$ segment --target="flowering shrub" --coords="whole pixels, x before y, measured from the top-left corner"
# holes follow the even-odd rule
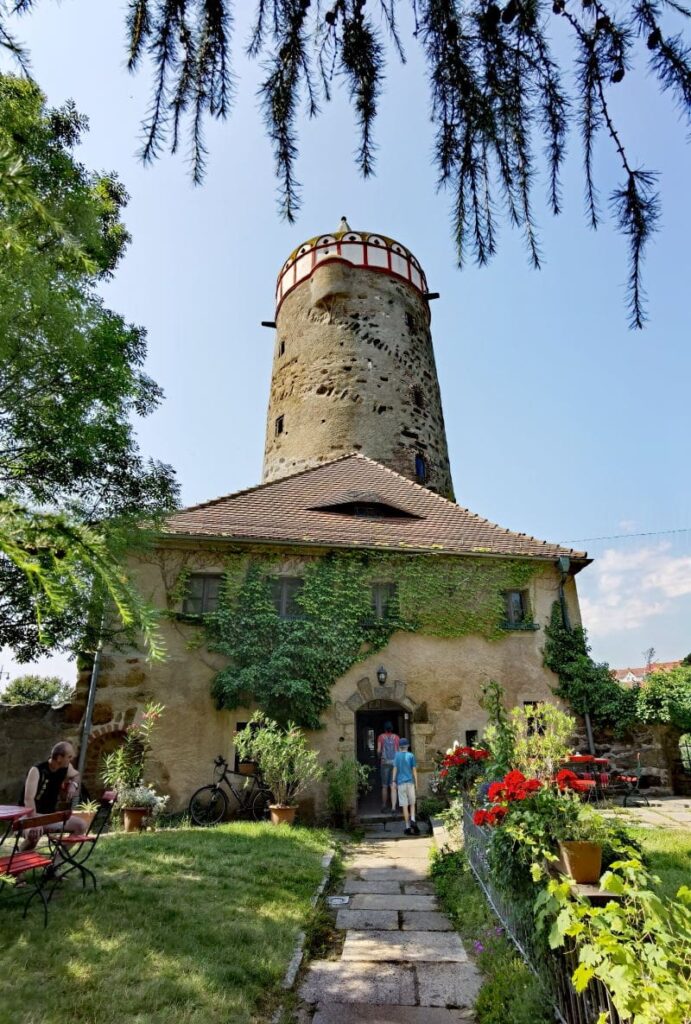
[[[488,749],[462,746],[457,742],[449,749],[439,763],[435,791],[441,791],[450,796],[454,795],[460,792],[467,792],[482,774],[484,769],[484,764],[490,755]]]
[[[147,808],[150,817],[156,817],[163,811],[170,797],[158,795],[153,787],[145,784],[132,787],[124,787],[118,794],[117,802],[121,807],[142,808]]]
[[[146,708],[140,721],[128,727],[123,745],[103,758],[102,777],[106,785],[120,791],[143,785],[143,781],[146,759],[151,749],[151,736],[153,729],[164,710],[164,706],[160,704],[150,703]]]

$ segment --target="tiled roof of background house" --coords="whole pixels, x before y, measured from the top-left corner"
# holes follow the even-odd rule
[[[294,475],[181,510],[166,519],[165,533],[181,536],[212,537],[255,541],[398,550],[427,550],[436,552],[508,555],[554,559],[564,554],[585,565],[587,554],[504,529],[413,482],[363,455],[351,454]],[[333,508],[340,505],[346,506],[340,511]]]
[[[664,671],[669,671],[681,665],[681,660],[676,661],[662,662],[653,662],[648,666],[634,668],[612,669],[612,674],[619,682],[632,681],[643,681],[649,674]],[[628,680],[629,674],[634,678]]]

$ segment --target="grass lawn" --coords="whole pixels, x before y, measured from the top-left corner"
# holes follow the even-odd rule
[[[327,832],[295,828],[278,828],[265,824],[236,823],[205,830],[187,828],[140,835],[117,834],[104,838],[90,860],[101,885],[99,892],[82,892],[80,882],[66,881],[51,903],[48,928],[44,930],[42,910],[35,900],[24,921],[20,902],[0,901],[0,971],[3,992],[0,1002],[0,1021],[16,1024],[122,1024],[246,1024],[267,1019],[278,998],[280,982],[293,950],[296,935],[310,913],[310,899],[322,875],[321,859],[330,840]]]
[[[661,880],[660,892],[669,897],[674,897],[681,885],[691,886],[691,830],[683,829],[668,830],[645,828],[630,828],[629,830],[640,844],[647,857],[653,873],[659,876]]]

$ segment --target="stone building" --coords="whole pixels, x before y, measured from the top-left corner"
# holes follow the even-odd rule
[[[350,557],[367,592],[374,636],[394,605],[405,626],[361,648],[337,678],[322,680],[330,698],[321,715],[322,728],[309,734],[323,761],[343,754],[373,765],[375,739],[387,719],[413,743],[424,787],[437,750],[481,736],[487,718],[479,702],[482,686],[493,678],[502,684],[511,705],[552,700],[555,678],[542,664],[543,631],[555,600],[564,600],[574,623],[580,622],[575,576],[588,562],[587,555],[499,527],[455,503],[430,328],[430,295],[421,265],[407,249],[389,238],[348,229],[310,240],[295,250],[278,274],[275,347],[268,412],[263,480],[257,487],[185,509],[170,517],[154,551],[134,565],[140,590],[167,614],[163,624],[167,660],[151,664],[138,652],[105,651],[98,685],[87,772],[93,780],[102,754],[121,740],[124,729],[151,699],[167,706],[155,735],[150,774],[171,797],[171,808],[183,808],[195,788],[209,780],[213,758],[220,753],[233,760],[233,732],[253,713],[251,704],[219,710],[211,690],[229,659],[208,649],[203,616],[218,609],[232,562],[236,592],[251,565],[259,568],[277,625],[305,614],[300,604],[303,581],[320,566]],[[88,681],[82,678],[71,714],[75,735],[79,732]]]

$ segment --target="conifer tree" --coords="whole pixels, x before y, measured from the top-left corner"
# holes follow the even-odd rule
[[[435,156],[441,183],[451,191],[458,265],[473,257],[482,266],[496,253],[498,212],[505,210],[511,223],[522,231],[532,265],[541,265],[534,210],[539,151],[543,149],[548,165],[547,202],[556,215],[562,206],[560,177],[569,129],[576,128],[581,136],[588,222],[595,229],[604,215],[592,166],[595,144],[600,133],[607,135],[621,166],[621,181],[608,198],[612,217],[628,241],[630,323],[639,329],[646,319],[641,274],[644,250],[660,219],[656,172],[635,163],[615,122],[611,98],[625,88],[634,70],[644,70],[677,105],[687,125],[691,111],[691,50],[681,30],[691,13],[679,0],[526,0],[255,0],[256,14],[247,52],[266,69],[261,91],[264,120],[274,148],[282,213],[292,221],[301,201],[296,169],[299,118],[303,110],[315,117],[339,76],[346,81],[361,135],[356,160],[363,175],[372,174],[375,162],[374,123],[390,50],[405,61],[401,23],[412,23],[413,44],[421,46],[426,57],[436,135]],[[146,63],[153,69],[152,103],[145,128],[144,159],[153,160],[167,144],[174,152],[179,147],[184,123],[188,122],[195,182],[202,180],[205,164],[204,119],[227,117],[233,100],[233,16],[238,0],[128,0],[127,19],[130,70]],[[0,22],[0,39],[22,59],[7,18]],[[40,6],[40,0],[16,0],[15,14]],[[561,56],[570,42],[571,56]]]

